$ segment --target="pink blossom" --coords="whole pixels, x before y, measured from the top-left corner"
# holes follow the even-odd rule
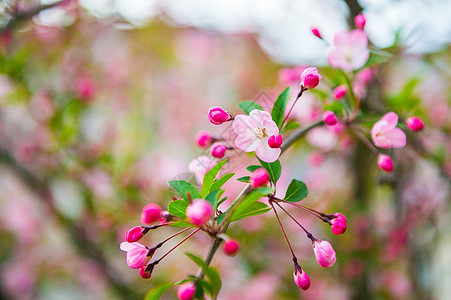
[[[229,256],[235,256],[239,249],[239,243],[235,240],[231,239],[227,241],[226,241],[224,245],[224,253]]]
[[[345,31],[337,33],[334,38],[334,42],[335,48],[330,50],[328,58],[330,65],[335,68],[340,68],[348,72],[363,67],[369,58],[369,52],[367,48],[368,40],[364,32],[358,28],[350,32]]]
[[[424,129],[424,125],[423,121],[419,118],[415,116],[413,116],[408,118],[407,118],[405,122],[406,126],[412,131],[420,131]]]
[[[209,221],[213,211],[213,208],[211,204],[207,201],[203,199],[195,199],[192,204],[189,205],[186,212],[187,217],[191,223],[198,226],[202,226],[204,225]]]
[[[323,113],[322,120],[329,126],[333,126],[337,124],[337,119],[335,115],[332,111],[326,111]]]
[[[378,165],[383,171],[391,173],[394,169],[394,164],[391,158],[387,155],[383,154],[379,154],[378,157],[378,162],[377,160]]]
[[[212,146],[210,150],[211,155],[216,158],[223,158],[227,149],[224,145],[217,143],[213,145]]]
[[[336,100],[340,100],[341,99],[346,95],[347,91],[347,89],[345,85],[341,85],[337,87],[336,87],[333,92],[333,95]]]
[[[366,85],[371,82],[374,76],[374,73],[372,69],[370,68],[365,68],[361,70],[356,74],[357,80],[357,82],[361,84]]]
[[[219,125],[229,120],[230,120],[231,117],[228,112],[227,112],[223,109],[220,107],[211,107],[208,112],[208,117],[211,123],[217,125]]]
[[[126,260],[127,264],[130,268],[137,269],[139,269],[145,266],[149,261],[151,257],[152,256],[147,256],[148,250],[145,246],[139,243],[134,243],[124,242],[120,244],[120,249],[127,252],[127,256]]]
[[[310,287],[311,283],[310,279],[307,273],[306,273],[301,269],[299,267],[299,270],[295,270],[294,274],[293,272],[294,280],[295,284],[303,290],[307,290]]]
[[[276,161],[280,155],[282,149],[278,148],[271,148],[268,143],[269,138],[270,136],[279,134],[279,130],[276,124],[272,119],[270,113],[256,109],[252,110],[248,116],[244,115],[237,115],[234,120],[232,127],[237,135],[235,143],[238,148],[246,152],[250,152],[255,151],[255,155],[263,161],[270,163]]]
[[[196,142],[196,144],[200,147],[204,148],[208,146],[212,141],[212,138],[209,132],[205,130],[203,130],[198,133],[195,138]]]
[[[318,28],[314,27],[312,27],[311,30],[312,33],[317,37],[321,39],[322,39],[321,33],[320,33]]]
[[[186,282],[179,287],[177,292],[178,298],[180,300],[192,300],[196,289],[194,283],[190,282]]]
[[[251,186],[255,188],[258,187],[266,185],[269,181],[269,176],[267,172],[264,168],[259,168],[252,172],[252,173],[250,176],[250,182]]]
[[[366,22],[366,17],[363,13],[358,15],[354,18],[354,23],[357,28],[364,29]]]
[[[142,229],[140,226],[137,226],[132,228],[127,232],[126,237],[126,241],[130,243],[136,242],[140,240],[143,236]]]
[[[371,134],[373,142],[377,147],[384,148],[400,148],[406,146],[406,136],[404,132],[400,129],[396,127],[398,120],[398,116],[393,112],[389,112],[382,117],[379,121],[374,124],[371,130]]]
[[[142,266],[144,267],[141,267],[139,271],[139,275],[144,279],[148,279],[151,278],[152,273],[150,272],[152,271],[146,271],[147,266]]]
[[[198,183],[202,183],[204,175],[217,163],[215,159],[211,157],[203,155],[195,158],[190,162],[188,168],[190,172],[194,173],[195,176]]]
[[[297,84],[299,81],[300,76],[303,71],[304,69],[305,71],[305,67],[300,66],[296,66],[294,67],[290,67],[282,68],[278,73],[278,77],[280,82],[284,85],[290,85]]]
[[[347,227],[347,220],[345,216],[340,213],[334,213],[332,214],[331,214],[333,218],[331,221],[331,227],[333,234],[338,235],[342,234],[346,231]]]
[[[80,77],[76,82],[75,86],[76,90],[79,95],[83,100],[87,100],[92,99],[95,95],[96,89],[93,80],[89,77]]]
[[[312,89],[316,87],[319,83],[319,82],[322,78],[322,76],[318,73],[317,68],[313,67],[312,67],[305,69],[301,75],[300,80],[301,87],[309,89]]]
[[[156,204],[151,203],[144,206],[142,210],[141,217],[141,222],[145,224],[150,224],[154,222],[159,220],[161,214],[161,210],[159,206]]]
[[[313,243],[313,248],[316,259],[320,266],[324,268],[328,268],[333,266],[336,260],[336,254],[332,246],[328,241],[320,240],[315,240]]]
[[[272,148],[280,148],[283,142],[283,138],[282,135],[278,134],[280,135],[273,135],[269,137],[268,141],[268,145]]]

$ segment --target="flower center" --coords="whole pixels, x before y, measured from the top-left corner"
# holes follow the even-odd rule
[[[267,134],[265,130],[266,130],[265,128],[261,129],[262,128],[255,128],[254,131],[256,135],[259,139],[261,139],[267,136]]]

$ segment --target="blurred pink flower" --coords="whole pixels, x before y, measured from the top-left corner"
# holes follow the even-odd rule
[[[276,124],[272,119],[270,113],[256,109],[252,110],[249,115],[238,115],[236,116],[232,126],[237,136],[235,143],[238,148],[246,152],[250,152],[255,151],[255,155],[263,161],[270,163],[276,161],[280,155],[282,149],[278,148],[271,148],[268,143],[269,138],[270,136],[279,134],[279,130]]]
[[[312,89],[316,87],[319,83],[322,78],[322,77],[318,72],[316,67],[310,67],[306,69],[305,69],[301,75],[300,80],[300,85],[305,88],[310,89]]]
[[[195,225],[199,226],[203,226],[204,225],[209,221],[213,211],[213,208],[211,204],[207,201],[203,199],[195,199],[192,204],[189,205],[186,211],[186,215],[190,222]]]
[[[382,117],[379,121],[374,124],[371,130],[371,134],[373,142],[377,147],[384,148],[403,148],[406,144],[406,136],[404,132],[400,129],[396,127],[398,120],[398,116],[393,112],[389,112]]]
[[[189,164],[188,168],[190,172],[194,173],[195,176],[198,183],[202,183],[204,175],[216,164],[216,160],[213,158],[206,156],[199,156],[192,160]]]
[[[379,167],[384,171],[389,173],[393,171],[394,169],[394,164],[391,158],[387,155],[383,154],[380,154],[379,153],[377,162]]]
[[[340,68],[348,72],[363,67],[369,58],[369,52],[367,48],[368,40],[364,32],[360,29],[356,29],[350,32],[344,31],[335,34],[334,41],[335,48],[330,50],[328,59],[331,66],[335,68]]]
[[[152,256],[147,256],[147,254],[149,250],[143,245],[139,243],[132,243],[124,242],[120,244],[120,249],[127,252],[127,256],[126,260],[128,267],[135,269],[139,269],[144,266],[148,263],[151,257]]]

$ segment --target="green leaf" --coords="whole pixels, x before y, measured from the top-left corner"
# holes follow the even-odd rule
[[[274,192],[274,188],[261,188],[252,191],[245,196],[240,202],[233,213],[230,218],[230,220],[234,220],[235,219],[246,212],[250,206],[252,204],[261,198],[266,196]],[[228,216],[229,210],[233,208],[231,206],[228,211],[224,214]]]
[[[287,103],[289,99],[290,93],[290,87],[287,87],[278,97],[274,104],[271,114],[273,120],[277,125],[280,128],[282,124],[284,116]]]
[[[237,179],[238,181],[242,182],[249,183],[250,180],[250,176],[243,176],[245,177],[241,177]]]
[[[225,197],[221,199],[217,202],[216,207],[216,208],[220,206],[222,203],[228,199],[228,197]]]
[[[296,120],[290,119],[292,120],[287,121],[283,128],[282,127],[281,134],[283,134],[291,130],[293,130],[301,126],[300,125],[300,124],[295,121]]]
[[[193,254],[189,253],[185,253],[194,263],[200,267],[208,280],[208,282],[210,285],[212,290],[212,294],[210,296],[214,299],[216,299],[222,284],[220,276],[218,272],[215,268],[207,266],[203,259]]]
[[[169,203],[168,208],[168,212],[172,215],[182,218],[186,218],[186,210],[188,206],[188,202],[183,200],[177,200]]]
[[[188,223],[183,221],[175,221],[170,224],[171,227],[185,227],[183,228],[189,227],[193,227],[193,224]]]
[[[215,190],[217,191],[210,192],[205,198],[205,200],[209,201],[212,204],[213,208],[216,204],[218,197],[218,193],[222,192],[221,193],[221,194],[225,191],[223,190]]]
[[[275,160],[277,161],[271,163],[267,163],[259,159],[259,160],[261,164],[265,169],[268,173],[269,176],[271,180],[274,184],[275,185],[280,177],[282,168],[280,163],[279,160]]]
[[[156,288],[149,291],[146,295],[144,300],[156,300],[160,299],[163,294],[174,284],[170,282],[169,283],[165,283]]]
[[[189,201],[188,196],[187,198],[187,193],[188,191],[193,199],[200,198],[200,196],[199,192],[197,188],[191,184],[185,181],[181,180],[172,180],[174,181],[169,181],[168,183],[184,200]]]
[[[293,179],[288,188],[286,194],[284,198],[284,200],[291,202],[297,202],[303,200],[308,195],[308,191],[307,187],[304,182],[294,179]]]
[[[229,179],[235,175],[235,173],[229,173],[222,176],[222,177],[214,181],[210,189],[210,191],[214,191],[220,189]]]
[[[247,115],[253,110],[256,109],[263,110],[263,109],[260,105],[253,101],[243,101],[238,104],[238,108],[239,108],[244,111]]]
[[[252,165],[250,166],[249,166],[246,168],[248,171],[253,172],[257,169],[261,168],[263,166],[257,165]]]
[[[203,182],[201,190],[201,198],[205,198],[211,190],[211,187],[216,177],[221,169],[227,161],[227,159],[226,159],[219,162],[206,173],[203,179]]]
[[[261,214],[268,212],[271,208],[265,204],[257,201],[257,202],[252,203],[246,208],[241,211],[237,214],[234,213],[231,219],[231,223],[232,222],[243,219],[249,217]]]

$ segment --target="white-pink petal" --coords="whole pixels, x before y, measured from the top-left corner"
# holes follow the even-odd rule
[[[259,158],[263,161],[269,163],[271,163],[277,160],[281,153],[281,149],[279,148],[270,148],[267,142],[267,139],[264,139],[261,141],[266,141],[266,144],[263,142],[261,144],[255,151],[256,156]]]

